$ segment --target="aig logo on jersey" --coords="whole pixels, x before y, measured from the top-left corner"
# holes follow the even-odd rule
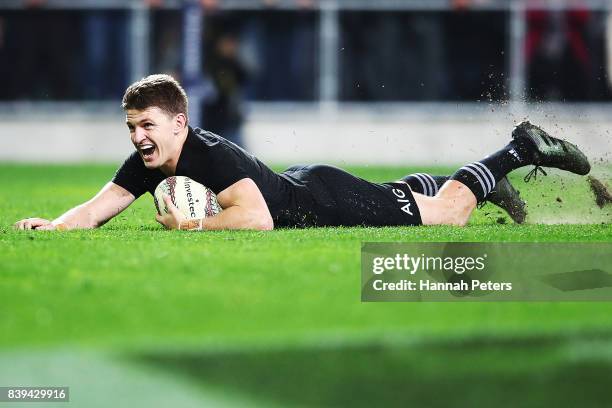
[[[412,216],[415,215],[411,212],[410,208],[411,204],[407,198],[406,200],[406,194],[401,190],[395,188],[391,190],[393,193],[397,198],[398,203],[403,204],[404,204],[401,208],[401,210],[408,214]]]

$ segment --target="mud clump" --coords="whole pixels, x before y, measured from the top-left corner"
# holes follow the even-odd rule
[[[587,180],[593,193],[595,197],[595,201],[598,207],[602,208],[606,205],[612,203],[612,195],[605,184],[592,176],[588,176]]]

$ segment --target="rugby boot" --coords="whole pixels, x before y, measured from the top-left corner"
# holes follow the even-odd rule
[[[571,143],[551,136],[539,127],[532,124],[528,121],[524,121],[515,127],[512,133],[512,138],[526,148],[532,154],[530,162],[536,166],[533,170],[529,172],[525,178],[525,181],[529,181],[533,176],[534,180],[539,170],[546,176],[546,172],[540,167],[550,167],[559,169],[582,175],[588,174],[590,170],[590,165],[588,159],[580,149],[575,145]]]
[[[494,188],[485,199],[495,205],[505,210],[515,223],[522,224],[525,220],[527,212],[526,211],[526,203],[520,198],[520,194],[518,190],[516,190],[506,177],[504,177],[496,183]]]

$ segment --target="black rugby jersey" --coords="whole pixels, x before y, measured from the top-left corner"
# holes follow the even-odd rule
[[[218,135],[201,129],[189,127],[189,131],[180,155],[176,169],[176,176],[186,176],[210,188],[216,195],[241,179],[248,178],[252,179],[260,190],[267,204],[276,226],[295,226],[297,221],[304,218],[298,209],[310,204],[310,195],[303,183],[281,174],[277,174],[255,157],[238,146]],[[130,192],[137,198],[146,192],[153,195],[157,185],[168,177],[158,169],[147,169],[138,152],[134,152],[125,161],[116,173],[112,181]],[[303,196],[299,201],[295,195]]]
[[[334,167],[325,165],[293,166],[278,175],[250,153],[220,136],[202,129],[190,127],[177,164],[176,176],[186,176],[207,187],[217,194],[243,178],[251,178],[260,190],[266,202],[276,227],[347,226],[417,225],[422,221],[408,185],[392,183],[371,183]],[[153,195],[157,185],[167,177],[158,169],[147,169],[138,152],[134,152],[125,161],[116,173],[112,181],[130,192],[137,198],[146,192]],[[409,198],[412,206],[411,214],[401,210]],[[396,195],[400,190],[404,201],[400,202]]]

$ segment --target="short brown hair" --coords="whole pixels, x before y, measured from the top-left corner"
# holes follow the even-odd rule
[[[144,110],[150,107],[157,107],[170,115],[176,115],[183,112],[187,117],[188,101],[187,96],[184,90],[178,82],[172,76],[164,74],[150,75],[130,85],[126,90],[122,100],[122,108],[125,110],[131,109]]]

